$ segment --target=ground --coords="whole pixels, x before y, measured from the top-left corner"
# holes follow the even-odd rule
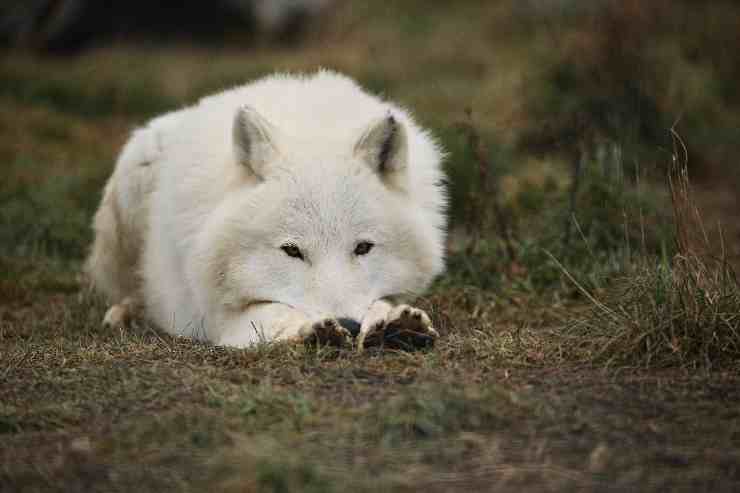
[[[343,491],[351,487],[360,491],[547,490],[733,491],[740,483],[740,384],[736,372],[699,373],[681,370],[608,372],[582,367],[517,367],[478,360],[443,339],[436,350],[421,354],[381,352],[364,356],[277,346],[244,351],[211,347],[144,329],[121,333],[104,333],[96,328],[100,309],[80,304],[75,293],[18,301],[3,308],[4,344],[12,349],[4,361],[0,486],[7,491],[285,491]],[[21,320],[27,311],[45,313],[31,338]]]
[[[559,190],[573,190],[566,148],[526,137],[537,118],[538,98],[531,93],[543,77],[542,50],[553,45],[552,30],[524,36],[517,30],[517,10],[506,3],[489,11],[464,1],[454,15],[420,1],[380,10],[347,1],[314,39],[290,49],[267,46],[205,51],[192,47],[108,47],[71,59],[46,59],[15,53],[0,61],[0,147],[4,178],[0,184],[0,491],[461,491],[736,491],[740,489],[740,368],[736,336],[707,335],[715,349],[691,353],[682,345],[691,338],[674,334],[667,349],[621,349],[602,332],[589,295],[606,301],[612,314],[638,307],[613,300],[606,277],[622,254],[611,248],[607,216],[597,214],[614,195],[585,179],[570,211],[579,218],[570,247],[595,261],[581,264],[563,258],[562,271],[543,252],[554,244],[536,243],[522,232],[550,221],[546,213]],[[441,336],[435,348],[411,352],[376,349],[365,352],[276,344],[241,350],[221,348],[165,334],[142,322],[128,331],[111,331],[100,327],[106,304],[88,291],[79,270],[90,241],[89,223],[117,153],[132,128],[155,114],[193,101],[199,96],[276,69],[311,69],[321,65],[346,71],[370,89],[398,99],[436,132],[451,151],[449,170],[453,180],[453,234],[449,271],[419,303],[429,312]],[[728,146],[738,117],[728,102],[721,110],[711,94],[690,92],[685,106],[707,116],[688,115],[681,136],[691,145],[696,200],[705,215],[712,252],[738,265],[737,180]],[[472,194],[479,167],[470,129],[488,146],[483,152],[498,167],[498,205]],[[640,226],[658,230],[661,207],[670,207],[659,179],[647,185],[658,204]],[[710,69],[692,59],[669,73],[684,72],[694,85],[710,80]],[[481,207],[498,206],[513,232],[479,220]],[[737,326],[737,304],[711,312],[733,331]],[[554,40],[582,46],[585,35],[564,26]],[[671,245],[649,235],[642,239],[646,259],[652,241],[666,263]],[[596,121],[581,129],[601,143],[613,129]],[[619,201],[615,231],[620,232],[628,214]],[[505,261],[505,235],[511,234],[515,259]],[[656,104],[664,113],[673,101],[668,96]],[[717,241],[716,222],[724,224],[724,242]],[[711,328],[697,320],[675,327]],[[583,196],[598,193],[599,201],[585,202]],[[711,120],[703,134],[697,121]],[[577,290],[565,271],[585,288]]]

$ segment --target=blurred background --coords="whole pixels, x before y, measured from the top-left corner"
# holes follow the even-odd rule
[[[624,256],[635,251],[666,256],[674,249],[666,177],[672,166],[687,165],[711,242],[725,249],[730,262],[737,262],[740,239],[737,154],[740,149],[740,56],[740,4],[734,1],[662,0],[610,0],[432,1],[369,2],[350,0],[258,0],[166,1],[21,0],[4,2],[0,10],[0,152],[5,176],[0,188],[0,243],[5,260],[36,254],[79,262],[91,237],[88,224],[118,151],[132,129],[158,113],[195,102],[201,97],[275,71],[310,71],[327,66],[350,74],[370,91],[400,102],[432,129],[450,153],[447,165],[452,193],[451,280],[486,288],[514,285],[537,291],[561,282],[561,273],[544,252],[550,252],[589,277],[621,269]]]

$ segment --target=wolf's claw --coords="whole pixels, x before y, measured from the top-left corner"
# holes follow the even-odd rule
[[[409,348],[432,345],[438,336],[437,332],[433,327],[430,318],[423,310],[406,305],[401,305],[392,309],[386,321],[385,338],[386,344],[392,347]]]
[[[340,347],[345,346],[350,344],[352,340],[352,336],[350,332],[339,324],[334,318],[326,318],[318,321],[309,323],[302,332],[303,339],[306,344],[325,344]]]
[[[438,332],[433,328],[430,318],[423,310],[406,305],[400,305],[390,310],[386,318],[371,325],[367,331],[361,334],[358,340],[359,349],[370,346],[383,345],[388,348],[403,349],[413,349],[433,345],[438,336]]]

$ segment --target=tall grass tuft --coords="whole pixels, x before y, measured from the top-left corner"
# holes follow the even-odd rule
[[[740,361],[740,285],[732,268],[726,258],[721,230],[718,244],[713,244],[698,209],[693,200],[685,159],[680,163],[674,151],[674,165],[669,175],[669,185],[674,213],[676,252],[672,258],[641,257],[615,287],[601,299],[581,288],[594,305],[588,315],[571,326],[569,333],[575,341],[580,340],[590,360],[613,366],[682,367],[707,369],[737,365]]]

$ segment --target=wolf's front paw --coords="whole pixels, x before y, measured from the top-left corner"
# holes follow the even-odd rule
[[[406,305],[399,305],[391,310],[386,321],[385,335],[386,345],[406,349],[428,346],[433,344],[438,337],[438,332],[434,329],[430,318],[423,310]]]
[[[383,343],[385,336],[386,322],[384,318],[373,320],[363,326],[357,339],[357,350],[361,353],[365,347],[376,346],[380,345]]]
[[[438,336],[437,331],[433,328],[430,318],[423,310],[406,305],[400,305],[396,307],[388,307],[384,317],[380,318],[375,318],[365,324],[358,340],[358,351],[370,346],[383,345],[389,348],[408,350],[433,345]]]
[[[300,331],[300,335],[305,344],[322,344],[340,347],[350,345],[352,340],[352,336],[350,332],[339,324],[337,320],[333,318],[324,318],[317,321],[309,322],[303,325]]]

